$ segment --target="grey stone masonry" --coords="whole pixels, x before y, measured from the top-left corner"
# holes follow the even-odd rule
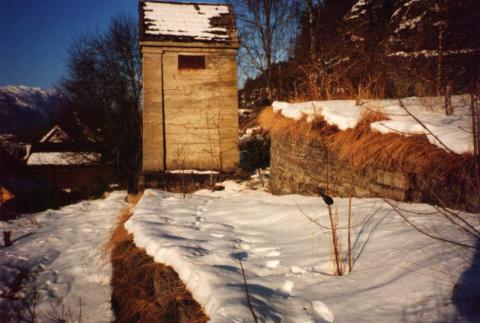
[[[477,190],[469,183],[472,179],[445,178],[440,181],[416,174],[404,173],[400,170],[377,167],[358,170],[352,170],[346,162],[339,159],[335,151],[330,150],[322,141],[311,141],[305,142],[289,138],[271,138],[270,189],[276,195],[296,193],[310,195],[317,195],[320,190],[333,196],[342,197],[380,197],[407,202],[422,202],[436,204],[441,206],[471,211],[477,211],[479,207]]]

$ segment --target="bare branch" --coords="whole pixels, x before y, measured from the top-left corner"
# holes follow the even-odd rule
[[[471,245],[456,241],[443,238],[433,234],[421,228],[411,221],[399,210],[397,208],[393,203],[384,198],[382,198],[384,202],[391,206],[394,211],[407,223],[413,227],[414,229],[423,234],[433,239],[440,241],[449,243],[463,247],[472,249],[476,249],[476,247]]]
[[[451,149],[440,140],[438,136],[433,133],[427,126],[412,113],[407,109],[401,99],[399,99],[399,103],[402,109],[404,109],[409,115],[410,116],[432,136],[449,152],[453,154],[455,154]]]
[[[256,315],[251,302],[250,295],[248,288],[247,279],[246,281],[246,276],[242,262],[239,258],[238,260],[240,266],[243,278],[243,280],[245,291],[247,303],[251,312],[253,319],[255,323],[258,323],[258,319]]]

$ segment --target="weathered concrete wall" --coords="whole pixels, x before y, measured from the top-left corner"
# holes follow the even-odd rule
[[[444,204],[449,207],[474,211],[478,209],[478,200],[474,189],[468,189],[469,185],[464,179],[452,178],[437,180],[416,174],[406,174],[399,170],[378,167],[359,170],[353,170],[344,162],[337,157],[335,152],[328,148],[320,141],[302,142],[291,140],[272,138],[270,154],[271,158],[270,172],[271,176],[271,189],[274,194],[285,194],[296,193],[317,195],[320,189],[325,192],[329,186],[329,192],[332,196],[347,197],[351,195],[357,197],[382,197],[399,201],[426,202],[440,205]]]
[[[238,125],[236,49],[218,48],[175,48],[143,47],[144,94],[143,129],[143,172],[164,170],[164,161],[163,124],[165,124],[166,169],[216,169],[228,172],[235,169],[239,161],[238,138]],[[178,69],[178,55],[205,55],[206,69]],[[162,104],[162,75],[164,84],[163,91],[165,119],[163,123]],[[163,58],[163,76],[161,69]]]
[[[162,56],[162,52],[153,52],[144,50],[142,59],[143,85],[143,132],[142,136],[143,142],[142,146],[143,152],[143,171],[154,171],[163,170],[163,161],[164,157],[163,152],[163,126],[162,103],[162,70],[161,66]]]

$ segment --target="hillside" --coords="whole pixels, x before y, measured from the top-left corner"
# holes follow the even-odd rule
[[[19,85],[0,86],[0,133],[6,133],[19,136],[30,135],[43,130],[51,126],[60,107],[62,99],[61,95],[52,89],[44,89],[36,87],[30,87]]]

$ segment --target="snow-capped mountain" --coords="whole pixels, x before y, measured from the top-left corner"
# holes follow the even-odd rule
[[[36,87],[31,87],[19,85],[0,86],[0,133],[6,133],[20,135],[32,133],[50,127],[56,114],[61,104],[61,95],[52,89],[44,89]]]

